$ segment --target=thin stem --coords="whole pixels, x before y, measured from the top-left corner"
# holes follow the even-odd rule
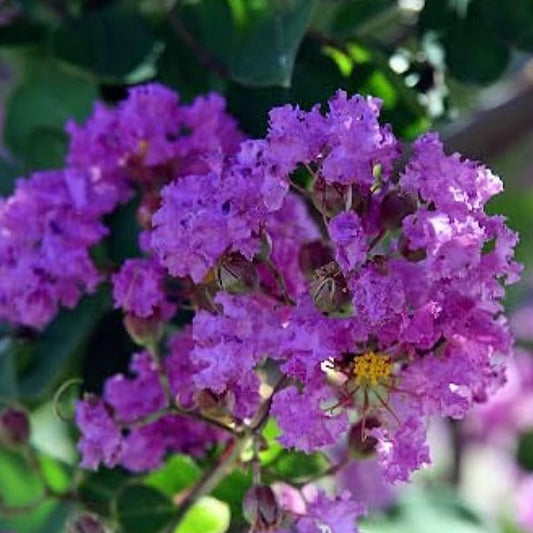
[[[370,251],[383,239],[386,234],[386,229],[381,229],[377,236],[370,242],[369,247],[369,251]]]
[[[229,442],[213,469],[206,471],[202,477],[182,501],[179,505],[177,523],[178,524],[188,511],[196,502],[201,497],[210,493],[230,471],[234,464],[250,441],[250,435],[243,438],[236,438]]]
[[[171,25],[177,34],[181,39],[194,53],[201,64],[210,71],[220,78],[224,79],[228,79],[228,70],[211,52],[198,43],[195,37],[186,26],[179,15],[175,11],[170,11],[166,14]]]
[[[265,264],[273,275],[283,298],[284,302],[288,305],[294,306],[297,304],[288,293],[285,281],[283,276],[279,270],[271,260],[267,259],[264,264]]]
[[[273,388],[272,393],[260,406],[256,414],[244,433],[236,437],[229,442],[213,468],[205,472],[202,477],[187,495],[179,504],[177,523],[178,523],[199,498],[211,492],[230,471],[234,464],[240,456],[242,452],[262,429],[268,418],[274,395],[288,384],[291,381],[284,375],[276,384]]]

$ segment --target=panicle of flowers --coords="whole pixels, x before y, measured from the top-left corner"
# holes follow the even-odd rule
[[[342,436],[351,452],[371,456],[383,482],[406,481],[412,472],[431,461],[425,432],[428,416],[462,418],[474,403],[482,402],[502,384],[506,357],[513,345],[501,304],[504,283],[516,282],[520,270],[512,257],[517,238],[501,217],[486,215],[484,205],[503,188],[500,180],[482,165],[446,153],[435,133],[418,137],[406,164],[390,127],[379,124],[380,100],[337,91],[327,109],[286,106],[272,110],[265,139],[244,140],[216,94],[183,106],[167,88],[153,84],[133,89],[126,100],[112,110],[99,103],[85,127],[70,123],[69,170],[57,173],[64,200],[60,206],[34,191],[44,178],[21,183],[14,196],[0,205],[2,271],[18,279],[0,287],[0,310],[9,320],[43,326],[55,313],[59,304],[74,305],[83,290],[96,286],[100,277],[89,258],[88,249],[106,233],[100,218],[135,192],[140,195],[139,220],[144,257],[127,260],[112,277],[115,304],[126,312],[128,332],[146,349],[133,357],[130,376],[118,375],[107,379],[101,399],[90,394],[77,404],[77,422],[82,434],[79,446],[85,468],[120,465],[137,472],[157,468],[170,450],[200,454],[219,441],[256,434],[270,414],[277,420],[282,445],[305,452],[331,449]],[[260,527],[311,533],[325,528],[342,533],[356,531],[355,517],[363,510],[343,492],[331,501],[321,492],[306,501],[301,513],[284,510],[292,520]],[[34,306],[33,317],[23,318],[23,302],[50,285],[54,287],[47,316]],[[176,304],[192,309],[191,323],[164,345],[165,332],[171,331]],[[81,271],[57,273],[58,249],[86,258]],[[101,204],[83,200],[87,183],[101,191]],[[64,176],[84,175],[84,185],[73,186]],[[20,231],[21,218],[33,221],[32,231]],[[70,284],[59,291],[55,286],[66,277]],[[18,300],[6,296],[19,290]]]
[[[0,270],[2,274],[0,285],[0,318],[16,324],[39,328],[45,327],[56,314],[61,306],[74,307],[84,292],[91,292],[106,276],[106,272],[100,272],[90,257],[90,249],[109,232],[101,219],[136,193],[140,195],[138,218],[141,228],[149,228],[152,213],[159,203],[159,190],[165,183],[191,172],[204,172],[234,151],[242,137],[233,120],[224,111],[224,99],[214,94],[198,98],[190,104],[182,104],[174,92],[158,84],[150,84],[131,89],[127,98],[113,109],[98,102],[86,124],[81,127],[69,121],[66,128],[70,136],[68,167],[63,170],[38,172],[26,180],[20,179],[12,196],[0,202]],[[128,279],[141,263],[128,263],[114,279],[116,303],[135,315],[146,318],[157,308],[163,320],[171,317],[171,308],[163,294],[156,294],[162,284],[163,271],[153,259],[146,259],[148,265],[140,278],[134,276],[130,287],[126,287]],[[139,294],[135,285],[142,285],[142,297],[134,301],[127,293]]]
[[[0,319],[27,326],[42,328],[55,316],[60,305],[74,308],[83,292],[93,291],[101,278],[90,257],[89,249],[108,232],[99,219],[109,210],[111,202],[106,192],[101,190],[99,173],[75,169],[58,171],[37,172],[28,180],[19,179],[12,197],[0,200]]]
[[[432,415],[462,417],[474,403],[484,399],[503,382],[503,361],[512,344],[503,314],[501,282],[516,282],[520,268],[511,260],[517,236],[506,227],[503,217],[486,215],[483,205],[503,188],[500,180],[485,167],[455,155],[447,156],[436,134],[425,134],[415,141],[413,154],[402,169],[399,162],[400,148],[389,127],[378,124],[379,101],[338,92],[324,115],[317,106],[309,112],[287,106],[272,111],[267,139],[247,142],[219,170],[178,180],[163,189],[161,207],[154,217],[151,247],[171,275],[189,278],[199,286],[229,270],[237,279],[244,270],[230,266],[236,257],[256,271],[258,282],[247,285],[247,293],[267,293],[272,310],[284,309],[285,319],[278,323],[275,342],[253,361],[257,368],[268,359],[276,361],[288,382],[273,398],[271,411],[282,429],[281,443],[307,452],[330,445],[357,419],[364,439],[372,437],[386,480],[407,480],[411,472],[430,460],[426,439],[426,419]],[[319,224],[328,238],[319,238],[316,229],[303,242],[295,243],[291,271],[297,255],[302,283],[287,292],[287,258],[273,258],[277,238],[269,229],[288,202],[295,202],[293,188],[316,212],[306,225]],[[238,367],[254,352],[255,337],[236,333],[238,348],[224,354],[225,374],[229,364]],[[215,302],[211,328],[227,319]],[[263,276],[269,269],[278,288],[266,284]],[[233,289],[220,282],[214,290]],[[372,428],[364,424],[371,416],[376,422]],[[212,354],[213,364],[222,357]]]

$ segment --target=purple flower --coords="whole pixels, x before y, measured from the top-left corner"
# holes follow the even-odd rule
[[[107,232],[99,218],[107,212],[114,200],[108,201],[107,190],[100,190],[100,183],[92,173],[68,169],[64,171],[37,172],[29,180],[19,180],[12,196],[0,202],[0,317],[11,322],[39,328],[44,327],[56,314],[60,306],[75,307],[83,292],[93,292],[101,278],[92,262],[89,251]]]
[[[358,533],[359,530],[356,523],[357,518],[365,513],[365,507],[359,503],[352,500],[350,494],[346,491],[332,499],[328,498],[324,492],[319,491],[315,498],[307,506],[306,516],[297,521],[297,529],[298,533],[319,533],[326,528],[333,533]]]
[[[279,440],[284,446],[294,448],[308,453],[319,448],[329,446],[337,442],[339,436],[348,429],[348,420],[346,414],[334,415],[323,408],[323,404],[331,400],[330,391],[326,387],[311,389],[310,387],[303,393],[299,393],[295,386],[291,386],[275,395],[272,405],[271,413],[277,420],[282,432]]]
[[[95,471],[101,462],[108,467],[113,467],[119,462],[122,444],[122,438],[120,430],[115,423],[109,410],[103,401],[92,395],[77,403],[76,410],[76,424],[82,434],[78,446],[82,456],[81,466]]]
[[[158,263],[150,259],[130,259],[125,261],[120,271],[112,276],[113,286],[113,295],[116,307],[120,307],[125,311],[141,318],[148,318],[158,311],[164,318],[168,318],[173,314],[174,306],[167,301],[163,288],[164,270]]]
[[[343,271],[348,272],[352,270],[363,263],[367,259],[368,245],[367,240],[361,225],[360,217],[355,212],[344,212],[339,214],[330,221],[328,228],[329,234],[336,251],[335,259]]]

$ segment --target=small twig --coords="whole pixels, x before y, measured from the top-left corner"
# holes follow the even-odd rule
[[[202,477],[182,501],[179,505],[178,516],[176,522],[177,525],[199,498],[210,493],[230,471],[233,465],[249,442],[250,437],[249,435],[243,438],[237,438],[230,441],[221,455],[213,469],[206,471]]]
[[[284,303],[295,307],[296,303],[288,293],[286,285],[285,280],[282,274],[273,262],[268,258],[264,263],[268,268],[274,277],[284,301]]]
[[[195,54],[200,63],[206,68],[222,79],[228,79],[228,70],[225,65],[224,65],[196,40],[194,36],[185,25],[180,16],[175,12],[171,10],[166,14],[171,25],[181,39]]]

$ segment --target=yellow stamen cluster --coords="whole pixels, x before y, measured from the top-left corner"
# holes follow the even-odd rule
[[[392,370],[393,364],[390,357],[384,354],[376,353],[371,351],[354,358],[354,365],[353,372],[355,376],[355,384],[358,386],[376,387],[382,384],[386,384],[390,381],[392,374]]]
[[[140,157],[144,157],[148,151],[149,145],[148,141],[144,139],[142,139],[139,141],[138,148],[138,153]]]

